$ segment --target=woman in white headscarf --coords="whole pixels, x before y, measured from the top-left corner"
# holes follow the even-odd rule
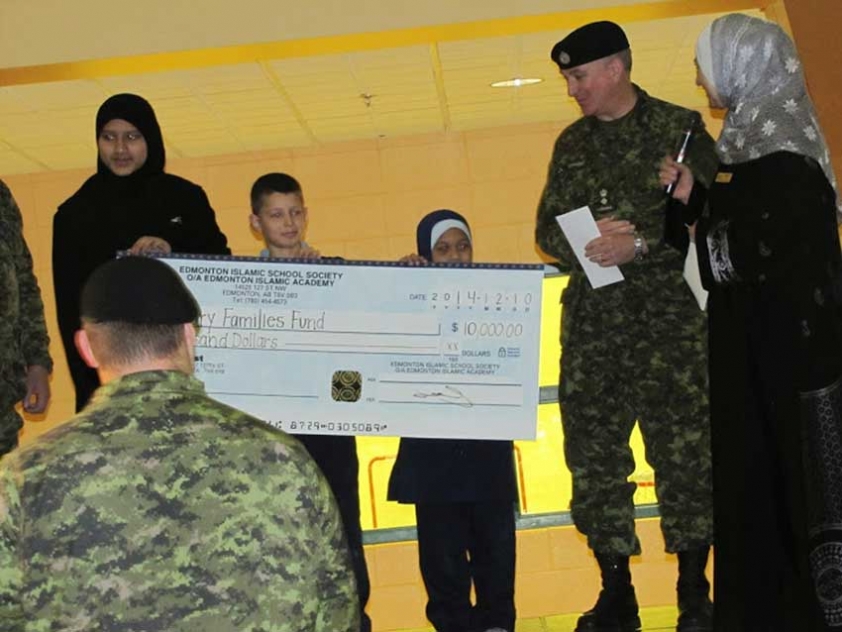
[[[710,190],[695,182],[689,169],[666,158],[659,173],[663,184],[675,183],[673,212],[682,213],[695,238],[703,281],[708,291],[711,402],[715,508],[715,629],[747,631],[842,629],[842,261],[836,220],[837,194],[829,157],[792,40],[775,24],[735,13],[718,19],[700,35],[696,52],[699,84],[707,91],[711,106],[728,109],[717,148],[721,164]]]

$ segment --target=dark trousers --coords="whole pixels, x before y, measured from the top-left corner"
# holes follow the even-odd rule
[[[713,527],[710,421],[707,399],[707,368],[703,362],[705,349],[702,337],[689,335],[683,338],[675,336],[664,349],[651,345],[633,353],[607,353],[602,343],[583,347],[590,353],[565,351],[562,357],[562,384],[560,388],[565,461],[572,474],[571,516],[577,529],[587,537],[589,548],[599,553],[623,556],[638,555],[641,549],[635,530],[635,509],[633,501],[636,484],[629,480],[636,466],[629,440],[637,418],[646,450],[646,459],[653,469],[666,551],[672,554],[712,543]],[[649,363],[641,366],[639,361],[645,357]]]
[[[306,435],[296,437],[303,443],[325,476],[332,490],[340,512],[344,527],[360,601],[361,623],[360,632],[371,632],[371,619],[364,611],[370,595],[370,584],[362,540],[362,531],[360,523],[360,511],[358,473],[358,461],[355,437]]]
[[[416,512],[420,566],[428,597],[426,612],[428,618],[438,632],[472,632],[497,627],[513,632],[515,623],[514,588],[515,560],[515,530],[513,505],[511,501],[488,501],[484,502],[416,503]],[[476,605],[471,605],[470,594],[472,580],[476,595]]]

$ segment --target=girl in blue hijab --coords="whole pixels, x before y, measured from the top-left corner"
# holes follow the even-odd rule
[[[511,441],[406,438],[401,440],[398,454],[389,483],[388,499],[415,505],[420,567],[428,595],[426,615],[437,631],[510,632],[514,630],[515,618],[514,596],[515,538],[514,504],[517,494],[514,475],[513,446]],[[437,210],[425,216],[417,226],[417,253],[401,259],[411,265],[442,264],[471,264],[473,259],[472,236],[467,220],[453,210]],[[471,604],[472,581],[477,603]]]

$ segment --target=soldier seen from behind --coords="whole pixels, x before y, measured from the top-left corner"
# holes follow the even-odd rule
[[[89,277],[81,296],[81,330],[76,333],[77,346],[86,363],[96,369],[103,384],[80,414],[3,460],[0,477],[0,619],[6,632],[45,630],[146,630],[194,632],[358,632],[359,608],[342,523],[330,489],[312,459],[297,440],[244,413],[209,398],[193,373],[198,305],[172,269],[156,259],[129,257],[106,262]]]

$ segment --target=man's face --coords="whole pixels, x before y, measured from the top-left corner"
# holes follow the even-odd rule
[[[251,224],[254,229],[262,234],[267,245],[277,248],[294,248],[300,245],[303,239],[307,218],[307,210],[300,195],[296,193],[281,193],[275,192],[264,197],[259,211],[251,216]]]
[[[584,116],[600,116],[612,110],[614,90],[617,83],[617,75],[614,66],[619,61],[610,57],[589,62],[561,72],[567,82],[568,90],[568,95],[576,100]]]
[[[432,250],[432,263],[463,263],[467,264],[472,263],[472,247],[471,242],[464,232],[458,228],[454,227],[444,232],[437,241]]]
[[[117,176],[128,176],[142,167],[147,159],[148,150],[146,141],[141,132],[132,124],[122,119],[112,119],[102,129],[97,140],[99,156],[103,163]]]

